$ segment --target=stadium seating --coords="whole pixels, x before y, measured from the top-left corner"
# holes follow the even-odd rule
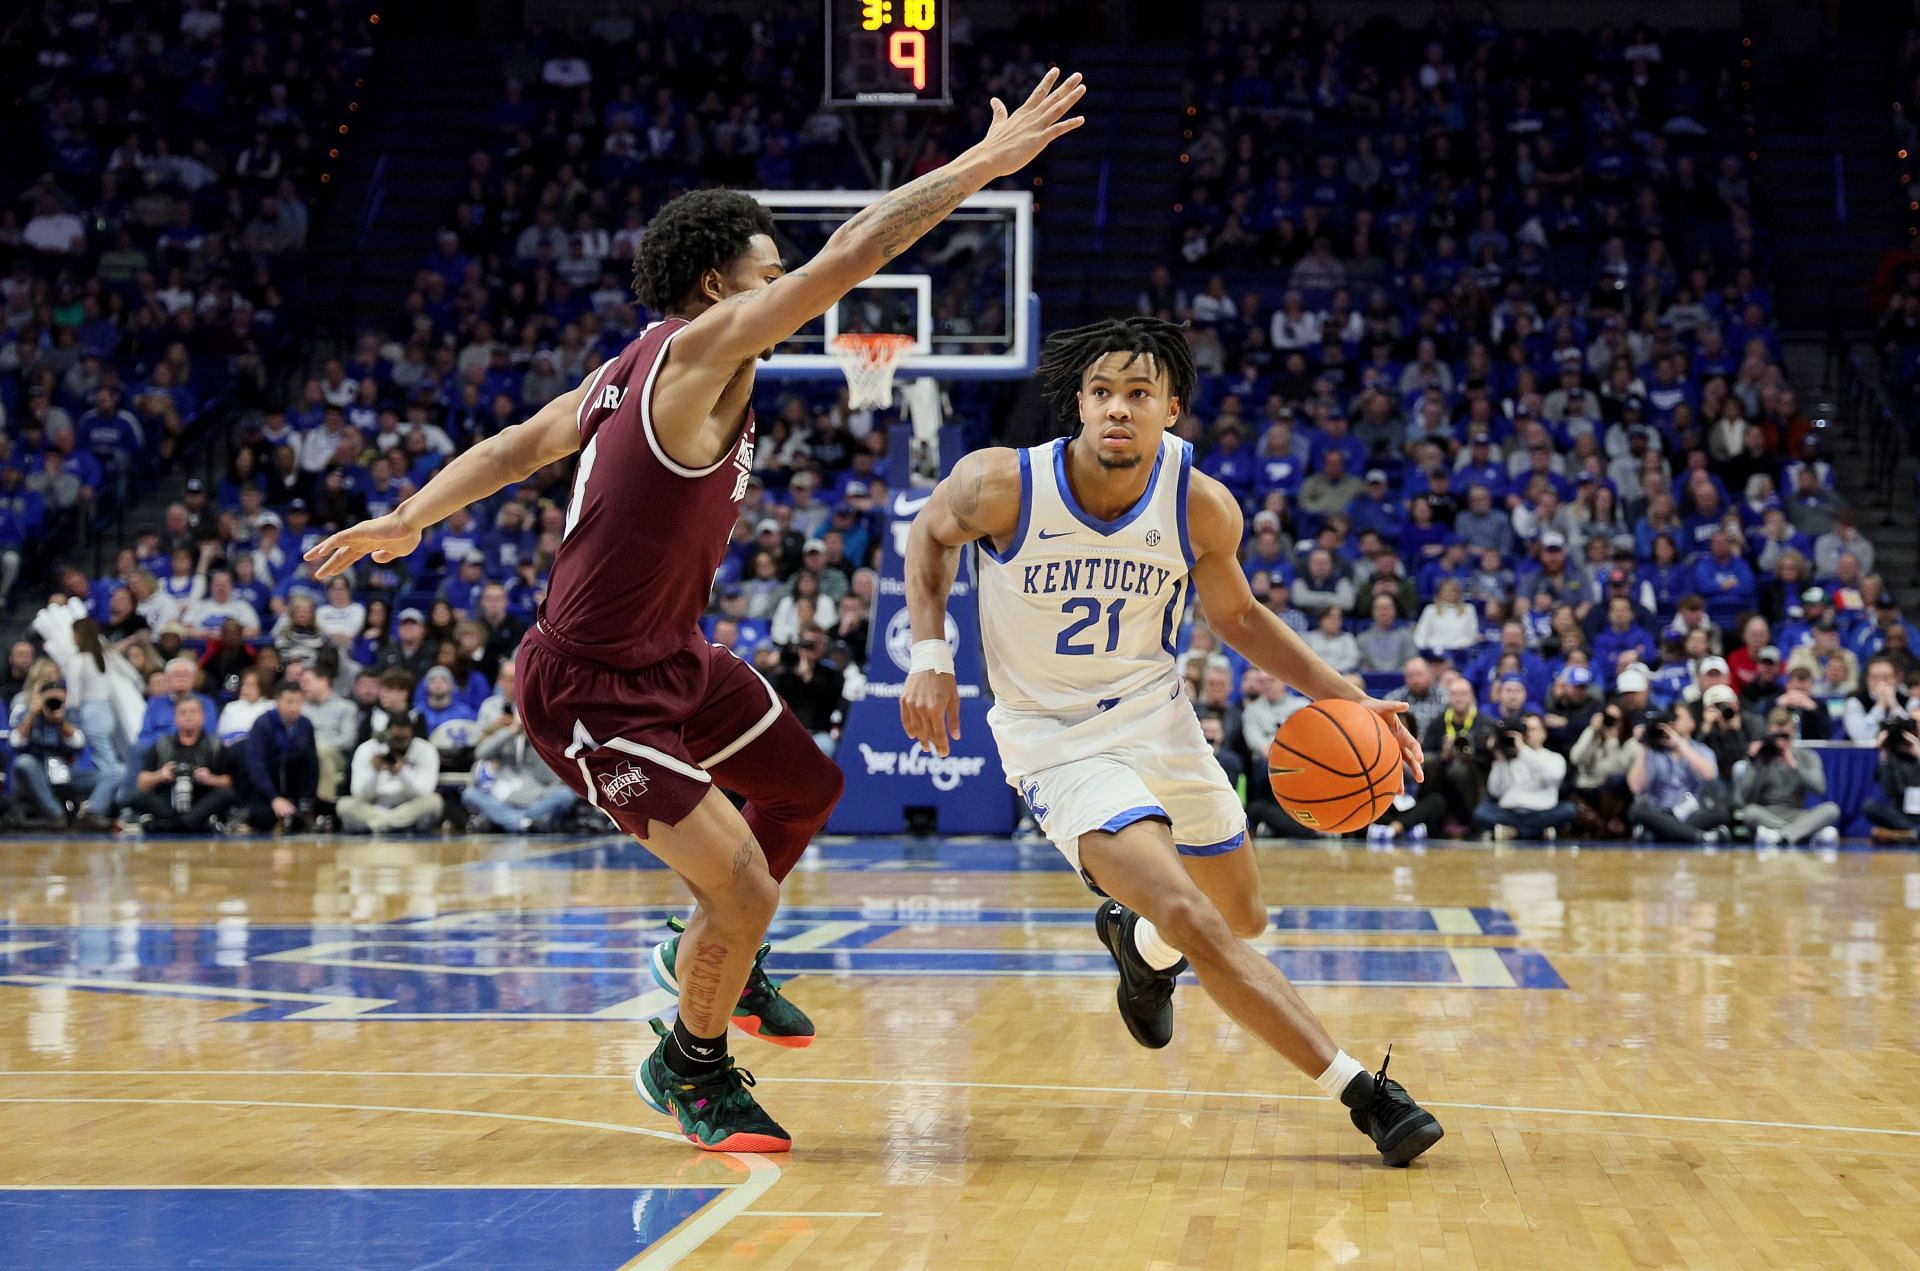
[[[1812,666],[1820,708],[1837,726],[1864,662],[1889,650],[1910,678],[1913,629],[1874,570],[1873,546],[1834,491],[1829,457],[1787,378],[1748,173],[1732,125],[1733,35],[1682,30],[1519,32],[1482,24],[1323,23],[1302,4],[1273,24],[1220,15],[1192,56],[1186,116],[1169,124],[1164,161],[1182,172],[1163,268],[1143,280],[1138,309],[1187,323],[1202,380],[1180,430],[1247,511],[1246,574],[1257,596],[1370,693],[1405,695],[1408,654],[1465,677],[1481,710],[1543,709],[1563,753],[1606,701],[1637,695],[1695,710],[1721,672],[1742,696],[1750,732],[1773,704],[1760,653]],[[414,555],[330,589],[313,584],[298,556],[328,530],[393,507],[464,445],[524,416],[620,349],[647,320],[628,288],[632,247],[655,207],[697,185],[860,186],[874,183],[836,115],[816,109],[819,52],[807,23],[698,13],[607,17],[573,32],[534,25],[501,63],[498,103],[477,125],[466,181],[429,237],[407,297],[283,393],[256,369],[278,333],[294,327],[316,134],[337,114],[365,35],[338,11],[255,10],[206,57],[217,12],[196,3],[108,30],[31,23],[20,37],[48,44],[32,87],[38,152],[1,159],[12,191],[0,400],[11,422],[0,464],[0,555],[59,540],[37,531],[164,466],[213,401],[243,406],[231,470],[120,555],[109,578],[63,580],[147,672],[178,650],[198,659],[218,708],[318,651],[364,736],[384,718],[379,674],[395,674],[393,708],[424,711],[449,773],[461,773],[498,670],[534,613],[563,520],[569,471],[555,467],[431,531]],[[757,469],[705,629],[761,667],[830,749],[845,698],[860,694],[882,514],[868,494],[887,431],[839,399],[763,386]],[[1302,704],[1214,641],[1200,612],[1182,635],[1182,665],[1199,712],[1221,717],[1224,749],[1246,773],[1263,772],[1256,736]],[[915,137],[883,121],[865,151],[896,182],[944,161],[977,122],[959,111]],[[985,35],[954,61],[960,95],[1017,84],[1032,69],[1016,38]],[[1882,337],[1920,356],[1920,301],[1898,301]],[[452,697],[428,699],[426,673],[451,671]],[[1437,698],[1414,693],[1423,726]]]

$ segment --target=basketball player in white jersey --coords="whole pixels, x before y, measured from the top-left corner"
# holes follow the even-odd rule
[[[1195,368],[1181,328],[1157,319],[1130,317],[1063,332],[1047,340],[1040,369],[1050,400],[1079,423],[1075,435],[1026,450],[988,449],[971,453],[937,486],[912,526],[906,556],[907,598],[915,641],[901,708],[904,728],[917,742],[944,756],[959,731],[959,703],[944,613],[963,547],[976,543],[983,647],[995,704],[988,717],[1009,782],[1022,792],[1042,830],[1106,902],[1096,913],[1096,928],[1120,969],[1119,1010],[1136,1041],[1156,1049],[1171,1041],[1174,979],[1189,966],[1222,1009],[1341,1101],[1390,1165],[1405,1165],[1440,1139],[1443,1129],[1385,1070],[1371,1074],[1336,1044],[1279,969],[1244,942],[1265,930],[1267,914],[1243,810],[1181,690],[1174,645],[1186,604],[1196,592],[1212,629],[1253,663],[1314,699],[1350,697],[1381,713],[1418,774],[1422,750],[1399,719],[1406,705],[1365,698],[1253,597],[1238,560],[1244,518],[1236,500],[1220,483],[1194,469],[1191,447],[1169,431],[1193,389]]]

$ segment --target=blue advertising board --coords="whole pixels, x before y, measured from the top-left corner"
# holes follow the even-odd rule
[[[889,457],[900,480],[890,482],[889,523],[871,627],[866,696],[848,706],[836,757],[846,777],[846,790],[826,828],[833,833],[900,833],[911,809],[931,809],[943,834],[1007,834],[1016,822],[1014,793],[1006,783],[986,720],[989,705],[980,646],[971,552],[966,552],[946,609],[946,639],[953,650],[961,709],[961,734],[945,757],[921,749],[902,731],[898,702],[905,685],[913,640],[905,597],[904,556],[911,523],[932,492],[909,484],[904,457],[911,451],[908,429],[898,426],[890,440]],[[950,426],[941,429],[942,471],[949,471],[959,456],[959,429]]]

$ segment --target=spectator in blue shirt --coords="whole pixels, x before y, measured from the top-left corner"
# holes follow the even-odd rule
[[[1254,533],[1251,549],[1242,567],[1250,582],[1259,573],[1266,573],[1275,588],[1290,587],[1295,572],[1289,551],[1282,535],[1280,518],[1273,512],[1264,510],[1256,514],[1253,523]]]
[[[1235,425],[1221,429],[1214,449],[1199,462],[1200,470],[1220,481],[1243,506],[1250,500],[1255,485],[1253,456],[1245,449],[1242,431]]]
[[[1652,664],[1657,654],[1657,646],[1652,634],[1639,624],[1634,606],[1628,595],[1616,594],[1609,598],[1607,605],[1607,625],[1595,637],[1593,643],[1593,660],[1606,682],[1610,682],[1624,666],[1637,662]]]
[[[1693,588],[1706,602],[1708,615],[1717,623],[1728,627],[1743,613],[1754,609],[1757,598],[1757,585],[1751,566],[1733,552],[1730,540],[1723,531],[1714,531],[1708,541],[1708,554],[1697,563],[1694,570]]]
[[[1388,475],[1383,469],[1374,468],[1366,471],[1364,491],[1348,504],[1348,516],[1353,531],[1357,533],[1371,530],[1385,539],[1396,539],[1401,531],[1403,518],[1400,503],[1388,494]]]

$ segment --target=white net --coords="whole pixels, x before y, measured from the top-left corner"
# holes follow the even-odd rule
[[[833,355],[839,363],[849,383],[849,408],[855,410],[890,408],[893,400],[893,379],[899,360],[913,343],[912,337],[896,334],[852,333],[837,336],[833,342]]]

